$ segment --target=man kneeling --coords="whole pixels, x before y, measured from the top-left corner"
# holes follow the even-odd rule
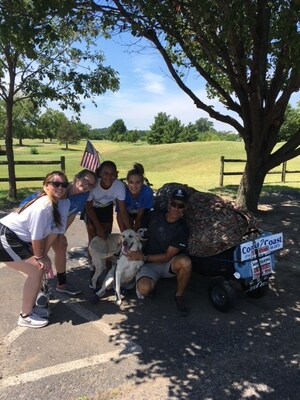
[[[184,299],[183,295],[190,278],[192,269],[190,258],[181,253],[186,249],[189,232],[182,218],[188,197],[186,191],[182,189],[177,189],[171,195],[166,212],[161,212],[153,211],[149,213],[148,225],[149,237],[144,253],[139,251],[135,252],[130,252],[127,257],[131,260],[144,260],[145,264],[141,268],[137,276],[137,294],[142,297],[150,294],[154,289],[157,281],[162,278],[177,278],[177,285],[175,299],[177,311],[180,316],[186,316],[188,311]]]

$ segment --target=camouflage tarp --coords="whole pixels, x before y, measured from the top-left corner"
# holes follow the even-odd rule
[[[236,208],[233,202],[228,201],[219,196],[208,193],[200,192],[195,189],[179,183],[168,183],[158,190],[155,201],[155,209],[164,209],[172,192],[178,188],[184,188],[189,195],[188,204],[185,210],[184,218],[189,228],[190,232],[188,243],[188,254],[195,256],[202,257],[215,255],[240,243],[245,235],[250,231],[257,228],[255,224],[255,219],[251,213]]]

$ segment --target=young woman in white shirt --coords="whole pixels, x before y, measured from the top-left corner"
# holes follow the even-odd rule
[[[43,274],[48,272],[51,267],[51,262],[47,254],[49,247],[47,239],[53,233],[62,233],[65,231],[70,201],[65,199],[68,183],[66,175],[60,171],[53,171],[46,176],[43,183],[43,189],[39,195],[0,220],[0,261],[5,263],[10,267],[27,275],[23,290],[23,296],[22,307],[18,322],[19,326],[35,328],[39,328],[48,324],[48,319],[40,317],[34,310],[34,306],[36,298],[41,286]]]

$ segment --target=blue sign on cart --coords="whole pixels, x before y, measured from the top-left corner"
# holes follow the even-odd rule
[[[279,249],[283,248],[283,236],[282,232],[277,234],[271,234],[266,236],[262,236],[257,239],[240,244],[241,261],[252,260],[268,255]]]

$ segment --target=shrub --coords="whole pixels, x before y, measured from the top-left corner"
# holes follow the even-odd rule
[[[31,147],[30,153],[34,155],[37,154],[38,154],[38,149],[35,147]]]

